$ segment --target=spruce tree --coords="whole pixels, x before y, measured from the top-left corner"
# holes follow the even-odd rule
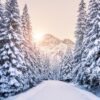
[[[0,3],[0,96],[1,98],[4,94],[3,90],[4,92],[7,86],[7,81],[6,83],[7,79],[6,78],[7,74],[7,70],[6,70],[9,64],[9,61],[5,61],[8,59],[7,52],[7,48],[6,50],[7,46],[6,47],[5,42],[7,45],[8,41],[7,34],[6,30],[7,32],[6,24],[4,18],[5,18],[4,13],[4,8],[1,3],[1,0]]]
[[[81,2],[79,6],[79,12],[78,10],[79,13],[77,23],[77,28],[75,33],[76,39],[76,41],[75,54],[74,58],[75,64],[76,67],[80,62],[81,60],[82,50],[82,45],[85,32],[86,33],[85,29],[86,31],[85,26],[86,28],[86,16],[85,5],[84,0],[81,0]]]
[[[47,66],[47,67],[49,66],[45,65],[46,61],[47,60],[42,58],[41,59],[42,55],[39,49],[33,41],[32,43],[32,29],[30,20],[30,16],[29,16],[27,4],[25,4],[23,11],[22,17],[21,18],[22,28],[23,38],[24,36],[23,40],[24,38],[23,47],[25,57],[24,58],[26,66],[30,67],[32,71],[31,76],[34,81],[33,80],[33,85],[36,85],[45,78],[45,75],[43,79],[42,75],[43,76],[44,74],[42,73],[44,68],[42,68]]]
[[[41,60],[40,58],[41,62],[40,60],[41,68],[41,80],[48,80],[49,76],[50,64],[49,60],[50,62],[50,60],[48,56],[46,55],[48,54],[44,55],[46,54],[41,54]]]
[[[28,12],[28,8],[26,3],[23,10],[22,19],[21,17],[22,23],[22,27],[23,35],[26,41],[32,42],[32,29],[30,19]]]
[[[84,36],[86,33],[86,5],[84,1],[85,0],[81,0],[80,5],[79,3],[79,8],[78,12],[79,12],[77,23],[76,31],[75,34],[76,38],[76,42],[74,54],[73,70],[73,75],[75,76],[76,75],[78,70],[80,66],[81,60],[83,49],[83,44]]]
[[[24,40],[23,43],[23,48],[24,52],[23,53],[26,66],[31,69],[32,73],[30,73],[31,75],[30,74],[30,79],[33,79],[33,85],[37,85],[41,79],[40,78],[40,74],[37,73],[39,73],[40,63],[40,58],[38,58],[40,54],[38,49],[35,44],[35,43],[32,42],[32,29],[30,19],[30,17],[28,13],[28,8],[26,3],[23,10],[23,13],[21,19],[21,25],[22,23],[21,28],[22,26],[23,40]]]
[[[24,56],[22,52],[23,52],[21,48],[22,44],[22,39],[23,41],[20,24],[21,23],[20,18],[19,10],[17,0],[7,0],[6,2],[4,15],[2,21],[3,19],[3,23],[0,23],[1,24],[0,27],[2,32],[0,34],[0,41],[3,41],[1,42],[0,43],[3,45],[0,45],[1,46],[0,53],[0,97],[7,97],[23,91],[24,90],[29,88],[29,84],[28,73],[29,67],[28,69],[25,65]],[[1,12],[0,14],[2,14]]]
[[[72,50],[69,49],[68,51],[67,49],[64,55],[61,60],[60,67],[60,78],[58,78],[62,81],[65,81],[70,82],[72,79],[71,75],[72,76],[71,74],[70,76],[71,70],[72,72],[72,68],[73,64],[72,66],[73,57]]]
[[[88,88],[93,88],[100,87],[100,0],[90,0],[89,5],[87,23],[87,28],[86,26],[87,31],[85,36],[84,39],[84,46],[83,44],[84,50],[82,56],[82,60],[81,65],[82,65],[79,70],[77,77],[77,81],[82,85],[83,85]]]

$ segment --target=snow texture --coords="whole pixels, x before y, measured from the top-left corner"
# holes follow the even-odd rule
[[[77,88],[71,84],[63,83],[65,82],[55,81],[46,81],[42,83],[36,87],[26,92],[16,96],[12,97],[11,97],[5,100],[99,100],[99,98],[98,98],[94,95],[90,93],[85,91],[86,90],[81,90]]]

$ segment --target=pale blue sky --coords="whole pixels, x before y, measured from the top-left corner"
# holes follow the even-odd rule
[[[74,35],[75,27],[77,26],[75,26],[77,19],[77,14],[78,16],[77,12],[79,3],[80,0],[18,0],[19,2],[19,4],[21,8],[22,9],[25,3],[27,3],[29,8],[29,11],[32,22],[33,30],[35,34],[35,32],[50,33],[62,39],[63,38],[69,38],[73,40],[75,40]],[[87,2],[88,2],[88,0],[84,0]]]

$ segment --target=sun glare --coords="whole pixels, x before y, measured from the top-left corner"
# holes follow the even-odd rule
[[[36,42],[41,42],[43,40],[44,34],[41,32],[36,32],[33,36],[33,41]]]

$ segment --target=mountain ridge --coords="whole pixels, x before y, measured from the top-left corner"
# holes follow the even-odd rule
[[[74,42],[71,40],[66,38],[62,40],[50,34],[46,34],[45,36],[44,34],[44,37],[40,44],[42,46],[48,46],[53,45],[51,46],[59,45],[61,43],[65,44],[69,47],[73,47],[74,46]]]

